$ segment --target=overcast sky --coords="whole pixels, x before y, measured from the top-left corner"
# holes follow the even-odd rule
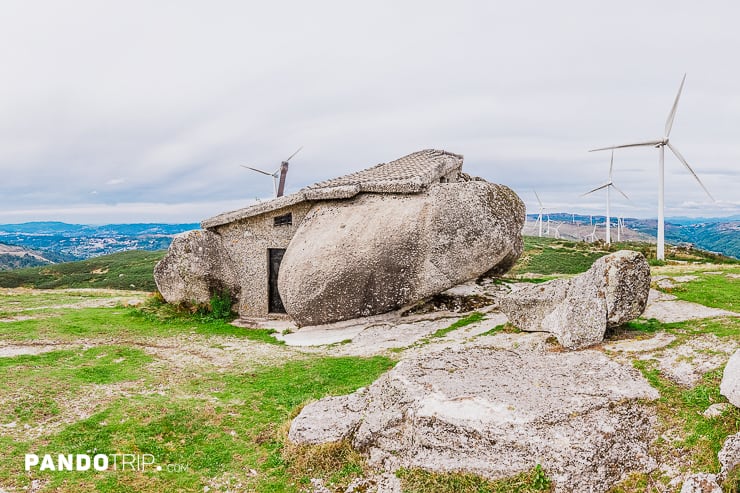
[[[662,137],[666,118],[684,72],[688,73],[671,138],[718,201],[712,203],[684,167],[671,155],[666,155],[666,202],[668,215],[721,216],[740,213],[740,10],[737,2],[623,1],[618,2],[438,1],[307,2],[221,1],[2,1],[0,9],[0,223],[45,220],[90,223],[123,222],[192,222],[272,196],[272,179],[238,167],[242,163],[271,170],[303,144],[306,148],[291,161],[287,192],[428,147],[464,154],[466,172],[512,187],[536,213],[535,187],[549,210],[604,214],[604,193],[581,199],[578,195],[607,181],[609,153],[587,153],[594,147]],[[613,209],[628,216],[649,217],[656,215],[658,150],[638,147],[616,153],[614,180],[633,200],[613,199]]]

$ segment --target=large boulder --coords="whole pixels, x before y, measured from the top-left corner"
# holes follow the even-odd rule
[[[720,387],[720,391],[735,407],[740,407],[740,350],[737,350],[730,358],[724,370],[723,376]]]
[[[213,294],[227,291],[236,299],[240,288],[220,236],[207,230],[193,230],[175,236],[166,255],[155,267],[154,278],[159,291],[168,303],[208,303]]]
[[[587,272],[569,279],[560,279],[519,288],[500,299],[500,307],[512,324],[525,331],[542,331],[552,333],[565,348],[576,349],[589,346],[601,342],[607,329],[617,326],[640,316],[646,307],[651,282],[649,265],[643,255],[637,252],[624,250],[599,258]]]
[[[497,268],[501,270],[510,268],[523,249],[521,231],[525,216],[524,204],[510,188],[482,181],[434,184],[426,193],[401,195],[379,194],[363,194],[351,200],[323,202],[315,205],[298,228],[283,258],[279,274],[278,285],[287,313],[300,325],[315,325],[383,313],[420,300]]]
[[[366,389],[348,396],[327,398],[305,407],[292,423],[288,436],[292,442],[314,444],[348,439],[357,449],[366,454],[371,465],[392,471],[402,468],[422,468],[435,471],[467,471],[494,479],[515,475],[540,465],[553,480],[557,491],[602,493],[628,473],[649,470],[656,466],[647,454],[656,418],[644,401],[657,399],[659,395],[635,369],[615,362],[598,351],[561,353],[483,348],[464,348],[428,354],[404,360]]]

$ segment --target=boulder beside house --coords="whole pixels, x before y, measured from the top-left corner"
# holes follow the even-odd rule
[[[229,290],[242,317],[290,317],[299,325],[315,325],[387,312],[420,300],[491,271],[501,273],[511,268],[523,250],[521,232],[525,218],[525,205],[511,189],[462,173],[463,156],[439,150],[424,150],[351,174],[312,185],[297,192],[202,221],[202,230],[185,233],[174,240],[167,255],[155,268],[155,281],[166,301],[207,303],[212,293]]]

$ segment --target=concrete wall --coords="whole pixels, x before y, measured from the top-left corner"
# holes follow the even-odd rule
[[[238,309],[240,315],[246,317],[264,317],[268,315],[268,285],[269,269],[268,248],[287,248],[296,230],[312,206],[311,202],[303,202],[294,205],[217,227],[211,230],[221,236],[225,248],[241,285],[241,292]],[[292,225],[274,226],[274,218],[292,212]]]

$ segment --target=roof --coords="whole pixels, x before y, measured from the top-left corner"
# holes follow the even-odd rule
[[[221,214],[201,222],[202,228],[211,228],[273,211],[305,201],[328,200],[350,198],[362,192],[375,193],[412,194],[421,192],[447,174],[462,167],[464,156],[440,150],[429,149],[416,152],[387,163],[382,163],[367,169],[311,185],[293,194],[258,203],[242,209]]]

